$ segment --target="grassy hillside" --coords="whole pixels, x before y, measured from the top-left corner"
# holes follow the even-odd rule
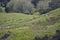
[[[24,22],[31,19],[32,17],[32,15],[19,14],[15,13],[10,13],[8,14],[4,13],[6,14],[2,13],[4,14],[0,14],[0,26],[3,27],[8,27],[9,25],[10,29],[12,27],[21,27],[21,24],[22,26]]]
[[[4,35],[5,32],[7,32],[8,29],[11,32],[11,35],[8,37],[8,40],[34,40],[34,36],[36,36],[36,35],[40,35],[42,38],[45,34],[49,34],[51,37],[55,32],[56,29],[60,29],[60,8],[57,9],[50,12],[46,14],[43,14],[44,15],[36,16],[36,15],[25,15],[25,14],[17,14],[17,13],[14,13],[12,14],[11,12],[10,14],[0,14],[0,27],[3,28],[1,29],[2,31],[0,33],[1,36],[0,37],[2,37],[2,35]],[[7,27],[7,28],[6,28]],[[11,29],[10,28],[11,28]],[[3,29],[3,30],[2,29]],[[3,33],[3,34],[2,34]]]

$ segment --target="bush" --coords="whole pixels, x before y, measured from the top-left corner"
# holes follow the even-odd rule
[[[31,0],[31,2],[35,7],[35,9],[37,5],[40,0]]]

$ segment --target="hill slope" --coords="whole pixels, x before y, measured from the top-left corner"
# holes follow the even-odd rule
[[[8,26],[11,27],[12,29],[9,29],[10,32],[11,32],[11,35],[7,39],[9,40],[34,40],[34,36],[36,36],[36,35],[40,35],[41,37],[44,36],[45,34],[53,35],[55,32],[56,29],[60,29],[60,8],[57,9],[52,11],[46,14],[43,14],[43,15],[37,16],[35,15],[34,17],[33,15],[25,15],[25,14],[0,14],[0,27],[7,27]],[[1,36],[0,37],[2,37],[3,34],[6,32],[7,32],[6,29],[3,30],[1,29],[2,30],[0,33]],[[4,31],[2,32],[2,31]],[[7,30],[8,30],[8,29]],[[3,34],[2,33],[3,33]]]

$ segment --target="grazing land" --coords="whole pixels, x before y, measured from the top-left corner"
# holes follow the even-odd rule
[[[4,36],[5,33],[9,31],[11,32],[11,35],[7,38],[5,39],[10,40],[34,40],[34,36],[38,35],[42,38],[45,34],[50,34],[48,35],[53,36],[53,34],[55,34],[56,29],[60,29],[60,8],[57,9],[52,11],[51,11],[48,13],[41,15],[36,15],[38,16],[34,15],[29,15],[17,13],[11,13],[5,14],[7,13],[1,13],[0,16],[0,36],[1,34],[0,39],[3,35]]]

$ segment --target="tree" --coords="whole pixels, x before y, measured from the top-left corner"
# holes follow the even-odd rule
[[[49,4],[48,5],[49,1],[43,0],[44,1],[40,1],[37,6],[37,10],[41,13],[43,14],[48,12]]]
[[[35,9],[37,5],[40,0],[33,0],[31,1],[32,3],[35,7]]]
[[[0,2],[9,2],[11,0],[0,0]]]
[[[38,36],[35,36],[35,39],[33,40],[40,40],[42,39]]]
[[[7,3],[11,0],[0,0],[1,4],[0,4],[2,7],[6,7]]]
[[[11,0],[7,5],[5,9],[5,11],[10,10],[7,12],[12,12],[13,10],[14,4],[16,1],[15,0]]]
[[[5,7],[5,12],[7,13],[11,12],[10,11],[8,7]]]
[[[53,9],[59,8],[60,6],[60,0],[51,0],[50,4],[49,2],[49,7],[51,7]]]
[[[31,3],[30,1],[24,0],[16,0],[12,1],[12,0],[8,3],[7,7],[9,7],[11,9],[16,12],[25,13],[31,13],[32,15],[33,11],[33,7],[34,7]]]

